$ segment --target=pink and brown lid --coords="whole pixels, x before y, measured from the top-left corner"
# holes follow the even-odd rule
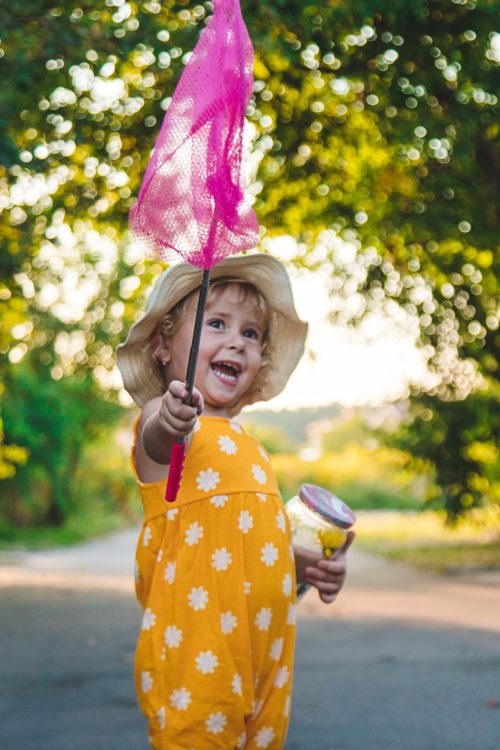
[[[318,486],[310,484],[302,484],[299,491],[299,496],[302,501],[309,509],[318,514],[331,523],[342,528],[347,529],[353,525],[356,519],[354,513],[346,504],[333,494]]]

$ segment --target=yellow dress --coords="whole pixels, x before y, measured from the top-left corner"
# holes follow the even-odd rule
[[[144,613],[136,653],[135,676],[138,701],[149,722],[149,740],[154,750],[233,750],[263,748],[278,750],[284,746],[290,711],[295,633],[296,592],[294,560],[290,527],[266,450],[235,421],[217,417],[200,417],[190,448],[178,497],[172,505],[164,501],[165,481],[147,484],[138,482],[146,519],[138,542],[136,561],[136,593]]]

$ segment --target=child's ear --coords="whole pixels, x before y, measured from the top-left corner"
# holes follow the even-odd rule
[[[163,366],[166,366],[170,361],[170,352],[169,339],[161,331],[157,331],[154,335],[151,341],[151,346],[154,359]]]

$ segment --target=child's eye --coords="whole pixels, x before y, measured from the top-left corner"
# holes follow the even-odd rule
[[[244,336],[252,339],[259,340],[260,336],[258,331],[252,328],[248,328],[244,330],[243,334]]]
[[[211,327],[222,330],[225,326],[224,321],[221,319],[213,319],[208,321],[208,325]]]

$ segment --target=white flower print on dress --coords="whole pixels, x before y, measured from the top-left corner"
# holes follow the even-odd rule
[[[191,702],[191,693],[184,687],[179,688],[181,689],[177,689],[172,692],[169,699],[172,707],[178,710],[186,710]]]
[[[156,614],[154,614],[150,608],[146,608],[143,615],[142,622],[142,630],[150,630],[154,625],[156,621]]]
[[[165,568],[164,575],[164,579],[170,584],[174,583],[175,578],[176,570],[176,562],[168,562]]]
[[[216,507],[223,507],[228,500],[230,498],[226,495],[217,495],[212,498],[211,498],[210,502]]]
[[[262,446],[259,446],[259,452],[262,457],[268,462],[270,462],[270,459],[268,454]]]
[[[150,541],[152,537],[152,533],[151,528],[148,526],[144,528],[144,529],[142,542],[144,547],[148,546],[149,542]]]
[[[234,420],[230,420],[229,423],[230,428],[239,434],[242,434],[243,430],[240,424]]]
[[[222,712],[218,711],[217,713],[213,713],[209,715],[209,717],[205,722],[208,732],[215,734],[221,733],[224,729],[227,722],[227,718]]]
[[[253,707],[252,718],[256,718],[258,716],[262,709],[264,705],[264,700],[262,699],[255,699],[254,702]]]
[[[135,581],[137,584],[139,582],[141,577],[139,564],[137,563],[139,562],[135,561],[134,571],[134,575]]]
[[[185,540],[187,545],[192,546],[199,542],[203,535],[203,527],[195,520],[188,528],[185,533]]]
[[[153,679],[148,671],[143,671],[141,674],[141,687],[143,694],[148,692],[152,689],[153,683]]]
[[[248,510],[242,510],[239,515],[238,524],[239,529],[245,534],[253,527],[253,517]]]
[[[268,541],[261,549],[261,554],[260,558],[263,563],[268,567],[273,566],[276,562],[279,555],[279,551],[277,547],[272,543]]]
[[[244,593],[247,594],[247,595],[251,593],[251,582],[249,581],[245,581],[244,584]]]
[[[191,607],[196,611],[205,609],[206,605],[208,601],[208,592],[201,586],[197,587],[193,587],[188,595],[188,600],[190,608]]]
[[[276,675],[274,682],[274,686],[280,688],[284,686],[288,681],[290,675],[289,670],[286,666],[282,666],[284,667],[279,668]]]
[[[156,717],[159,724],[161,730],[164,730],[166,725],[165,707],[163,705],[156,713]]]
[[[255,737],[255,742],[257,747],[262,748],[267,748],[275,737],[275,731],[270,727],[262,727],[257,733]]]
[[[177,508],[172,508],[174,509],[169,510],[166,512],[166,516],[167,520],[173,520],[177,514],[179,509]]]
[[[286,522],[284,513],[280,510],[276,516],[276,520],[277,526],[280,531],[285,532],[286,530]]]
[[[183,631],[175,625],[171,625],[166,627],[164,638],[165,644],[170,648],[178,648],[182,640],[183,636]]]
[[[208,492],[214,490],[220,481],[220,473],[215,471],[211,468],[207,468],[209,469],[200,471],[196,479],[196,482],[198,489]]]
[[[244,750],[246,743],[247,737],[245,731],[238,739],[237,750]]]
[[[232,692],[237,695],[242,695],[242,676],[237,673],[236,673],[233,678],[232,683]]]
[[[219,663],[218,657],[209,650],[200,652],[196,658],[196,667],[200,672],[204,674],[208,674],[213,673],[215,669]]]
[[[297,605],[293,603],[290,603],[288,611],[287,624],[292,625],[294,625],[296,621],[296,615]]]
[[[283,585],[282,587],[284,595],[288,597],[291,593],[292,589],[292,578],[290,574],[288,573],[287,572],[283,578]]]
[[[254,464],[252,466],[252,473],[254,478],[259,484],[263,485],[267,483],[267,477],[266,473],[260,465]]]
[[[238,449],[236,443],[229,436],[223,435],[218,438],[218,444],[221,451],[222,452],[228,455],[235,455]]]
[[[290,710],[291,699],[289,695],[286,699],[285,703],[284,712],[284,716],[287,717],[289,716]]]
[[[158,552],[157,557],[157,561],[158,563],[162,561],[163,554],[163,550],[161,548]]]
[[[260,501],[265,502],[267,501],[267,495],[263,493],[256,493]]]
[[[255,623],[260,631],[268,631],[271,622],[272,614],[271,608],[267,607],[262,607],[259,611],[256,616]]]
[[[212,555],[212,566],[218,571],[226,571],[232,562],[232,554],[224,546],[214,551]]]
[[[193,429],[193,433],[196,433],[200,431],[202,427],[201,422],[199,418],[197,418]]]
[[[228,612],[221,613],[220,617],[221,629],[224,634],[228,634],[232,632],[236,627],[238,622],[237,617],[230,611],[226,611]]]
[[[282,652],[283,648],[284,641],[283,637],[275,640],[271,648],[271,659],[278,661],[281,657]]]

